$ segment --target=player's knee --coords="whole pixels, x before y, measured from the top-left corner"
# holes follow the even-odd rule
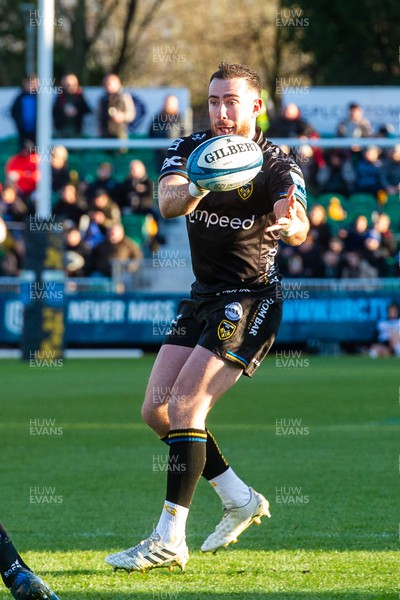
[[[184,402],[175,401],[175,403],[172,398],[168,405],[168,416],[171,423],[181,422],[182,423],[188,423],[192,422],[194,418],[199,414],[199,408],[195,402],[186,401]]]

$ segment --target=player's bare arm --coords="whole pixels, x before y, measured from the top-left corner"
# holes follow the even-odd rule
[[[164,177],[160,180],[158,189],[159,195],[159,208],[163,217],[167,219],[176,217],[186,215],[195,210],[202,198],[206,195],[207,191],[203,191],[193,184],[190,184],[185,177],[177,174],[172,174]],[[199,193],[198,197],[193,197],[193,185],[194,187],[194,193]],[[190,185],[192,186],[191,194],[189,190]]]
[[[295,194],[296,186],[292,185],[289,189],[286,198],[277,201],[274,206],[274,210],[276,217],[276,222],[267,228],[267,231],[279,231],[282,239],[287,245],[296,246],[302,244],[306,239],[309,228],[309,221],[304,207],[300,202],[296,200]]]

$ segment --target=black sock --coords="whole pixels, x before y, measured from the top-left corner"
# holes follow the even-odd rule
[[[206,454],[206,461],[202,475],[208,481],[222,474],[229,468],[229,464],[223,455],[212,433],[206,428],[207,435]]]
[[[6,587],[10,588],[14,577],[21,568],[30,569],[24,562],[18,553],[12,542],[8,536],[4,526],[0,522],[0,573]]]
[[[168,437],[168,443],[170,447],[168,468],[166,500],[173,503],[189,508],[193,497],[196,486],[204,468],[206,457],[206,447],[207,435],[205,430],[189,428],[180,430],[170,430]]]
[[[223,455],[212,433],[206,428],[207,437],[206,448],[206,462],[203,470],[202,475],[208,481],[222,474],[229,468],[229,464]],[[169,434],[168,434],[160,438],[164,443],[169,444],[168,440]]]

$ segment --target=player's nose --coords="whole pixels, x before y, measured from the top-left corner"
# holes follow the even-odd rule
[[[220,103],[217,112],[217,118],[224,119],[228,118],[227,117],[227,109],[224,103]]]

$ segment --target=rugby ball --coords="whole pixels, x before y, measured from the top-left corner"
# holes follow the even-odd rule
[[[191,181],[201,188],[218,192],[227,191],[238,188],[250,182],[261,169],[263,162],[263,154],[260,146],[249,138],[236,135],[225,135],[211,138],[199,145],[189,156],[187,164],[187,173]]]

